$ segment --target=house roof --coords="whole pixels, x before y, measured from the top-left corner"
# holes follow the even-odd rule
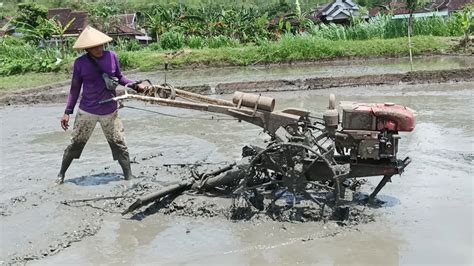
[[[414,13],[432,13],[438,11],[447,11],[452,12],[462,10],[471,0],[436,0],[428,7],[424,8],[420,8],[414,11]],[[386,14],[391,13],[397,15],[409,14],[409,11],[406,6],[406,2],[395,2],[391,1],[385,8],[379,7],[372,8],[369,12],[369,16],[375,16],[382,12]]]
[[[451,11],[458,11],[463,9],[467,4],[472,3],[472,0],[448,0],[444,1],[447,2],[446,4],[450,12]]]
[[[136,13],[133,13],[129,14],[121,14],[113,16],[120,24],[124,25],[128,25],[134,27],[134,26],[136,22]]]
[[[0,28],[2,28],[8,24],[11,20],[12,18],[9,16],[2,16],[0,19]]]
[[[326,11],[331,7],[332,3],[326,3],[328,4],[324,4],[317,7],[313,13],[312,17],[319,20],[321,19],[322,13]]]
[[[71,24],[70,29],[72,30],[68,30],[68,33],[80,33],[88,24],[88,13],[85,11],[74,11],[70,13],[70,18],[75,18],[74,22]]]
[[[0,22],[0,37],[2,37],[8,34],[10,34],[14,31],[14,27],[13,26],[10,22],[12,18],[8,16],[3,16],[5,17],[1,17]]]
[[[289,21],[291,24],[293,26],[298,24],[296,20],[295,19],[291,19],[287,20],[293,13],[289,12],[282,14],[276,17],[269,21],[268,26],[270,29],[275,28],[276,28],[278,24],[279,24],[281,20],[285,21]]]
[[[48,9],[48,19],[55,18],[64,26],[68,23],[73,19],[75,20],[73,22],[70,26],[66,32],[66,34],[73,34],[80,33],[87,26],[88,22],[88,13],[85,11],[73,11],[68,8],[57,8],[53,9]]]
[[[349,0],[336,0],[328,5],[326,9],[322,11],[322,15],[329,16],[333,13],[333,15],[340,12],[345,11],[348,13],[347,10],[357,10],[360,8],[359,7]]]
[[[354,14],[358,14],[359,10],[359,6],[350,0],[335,0],[335,1],[319,7],[316,10],[313,17],[319,20],[323,19],[331,21],[331,20],[344,19],[353,15]]]
[[[136,14],[135,13],[131,14],[123,14],[115,15],[109,18],[109,26],[107,32],[108,35],[113,36],[140,36],[145,34],[136,29]],[[102,25],[95,25],[98,29],[103,30]]]
[[[115,29],[111,32],[108,34],[115,35],[144,35],[143,33],[126,25],[119,25],[113,28]]]
[[[378,14],[382,12],[383,14],[384,9],[383,9],[380,7],[373,7],[375,8],[371,8],[369,11],[369,17],[374,17],[378,15]]]
[[[439,1],[434,1],[430,7],[432,9],[438,10],[448,8],[448,2],[449,4],[450,0],[441,0]]]

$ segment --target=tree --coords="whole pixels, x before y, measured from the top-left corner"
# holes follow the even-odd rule
[[[117,18],[112,17],[120,12],[120,10],[117,4],[112,1],[107,1],[103,2],[98,2],[88,7],[89,18],[93,25],[97,27],[98,29],[108,33],[112,30],[112,26],[116,24]]]
[[[12,21],[12,24],[18,27],[23,27],[24,25],[28,25],[32,27],[32,28],[36,28],[39,24],[39,19],[46,19],[48,10],[44,7],[33,3],[23,3],[18,5],[18,9],[17,14]]]
[[[173,30],[176,26],[180,17],[180,11],[177,10],[171,7],[166,8],[158,4],[153,7],[151,13],[145,13],[147,18],[145,24],[148,29],[155,35],[157,42],[159,42],[160,36],[167,31]]]

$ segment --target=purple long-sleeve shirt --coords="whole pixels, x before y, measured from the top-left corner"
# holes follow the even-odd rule
[[[70,91],[65,112],[67,114],[72,114],[80,94],[82,86],[82,93],[79,108],[89,113],[100,115],[104,115],[112,113],[117,110],[117,103],[113,101],[103,104],[99,104],[99,102],[116,96],[116,92],[107,89],[101,73],[85,54],[75,60],[74,65],[73,74]],[[133,82],[126,78],[121,72],[118,57],[114,52],[108,51],[104,51],[102,57],[97,59],[97,63],[104,72],[119,79],[119,83],[124,86]]]

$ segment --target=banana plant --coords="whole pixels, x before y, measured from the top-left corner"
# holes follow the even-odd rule
[[[473,20],[474,16],[474,5],[470,5],[466,7],[465,7],[462,12],[461,12],[456,15],[460,18],[463,34],[463,38],[460,44],[466,48],[469,46],[470,40],[470,35],[474,26]]]
[[[205,34],[205,19],[198,15],[182,15],[180,19],[181,23],[180,26],[183,30],[186,35],[195,36],[200,36]]]
[[[172,7],[166,8],[159,4],[152,7],[152,11],[149,13],[145,13],[147,19],[145,23],[146,27],[154,34],[158,43],[160,40],[160,36],[167,31],[174,29],[179,26],[179,19],[181,11],[177,9]]]
[[[38,18],[35,26],[22,22],[16,25],[20,26],[19,27],[18,31],[22,33],[25,40],[30,41],[36,44],[41,44],[46,46],[46,41],[51,39],[51,38],[55,33],[55,29],[56,25],[54,20],[52,19]]]
[[[52,21],[51,25],[53,33],[53,34],[58,36],[60,40],[61,50],[61,57],[64,58],[65,56],[65,44],[64,37],[65,33],[70,27],[75,20],[77,18],[72,18],[68,23],[67,21],[66,25],[62,25],[61,21],[58,20],[54,18],[50,19]]]
[[[156,41],[159,42],[161,34],[164,33],[165,30],[163,24],[164,24],[160,15],[154,15],[147,13],[145,13],[145,14],[147,18],[145,24],[145,25],[148,29],[150,31],[155,34]]]

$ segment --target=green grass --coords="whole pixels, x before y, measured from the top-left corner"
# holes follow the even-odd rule
[[[11,92],[9,91],[18,90],[35,87],[46,85],[49,85],[61,82],[68,81],[71,75],[67,73],[27,73],[22,75],[0,76],[0,93]]]
[[[130,68],[137,68],[142,71],[162,70],[165,61],[170,62],[174,68],[184,68],[198,65],[205,66],[243,66],[261,63],[276,63],[300,61],[315,61],[323,59],[335,59],[341,57],[369,57],[386,56],[393,57],[408,56],[407,38],[387,39],[377,39],[358,41],[333,41],[310,36],[297,36],[287,35],[277,42],[269,42],[259,46],[247,46],[235,48],[228,47],[213,49],[186,50],[183,54],[171,59],[167,58],[163,52],[159,53],[151,51],[125,52],[119,53],[123,65]],[[452,48],[448,37],[415,36],[413,40],[413,55],[430,54],[437,54],[448,51]]]
[[[198,66],[242,66],[266,63],[279,63],[303,61],[312,61],[334,59],[345,57],[395,57],[408,56],[407,38],[387,39],[378,39],[355,41],[333,41],[310,36],[299,36],[287,35],[277,42],[271,42],[265,43],[260,46],[246,46],[234,48],[228,47],[213,49],[208,48],[192,50],[187,50],[172,59],[163,51],[152,51],[147,49],[131,52],[118,52],[121,64],[123,69],[137,69],[144,71],[162,70],[166,61],[170,62],[174,69]],[[67,81],[71,75],[60,71],[59,73],[30,73],[19,75],[0,77],[0,91],[14,90],[52,84],[63,81]],[[448,52],[453,48],[452,38],[424,36],[414,36],[413,41],[413,55],[436,54]]]

